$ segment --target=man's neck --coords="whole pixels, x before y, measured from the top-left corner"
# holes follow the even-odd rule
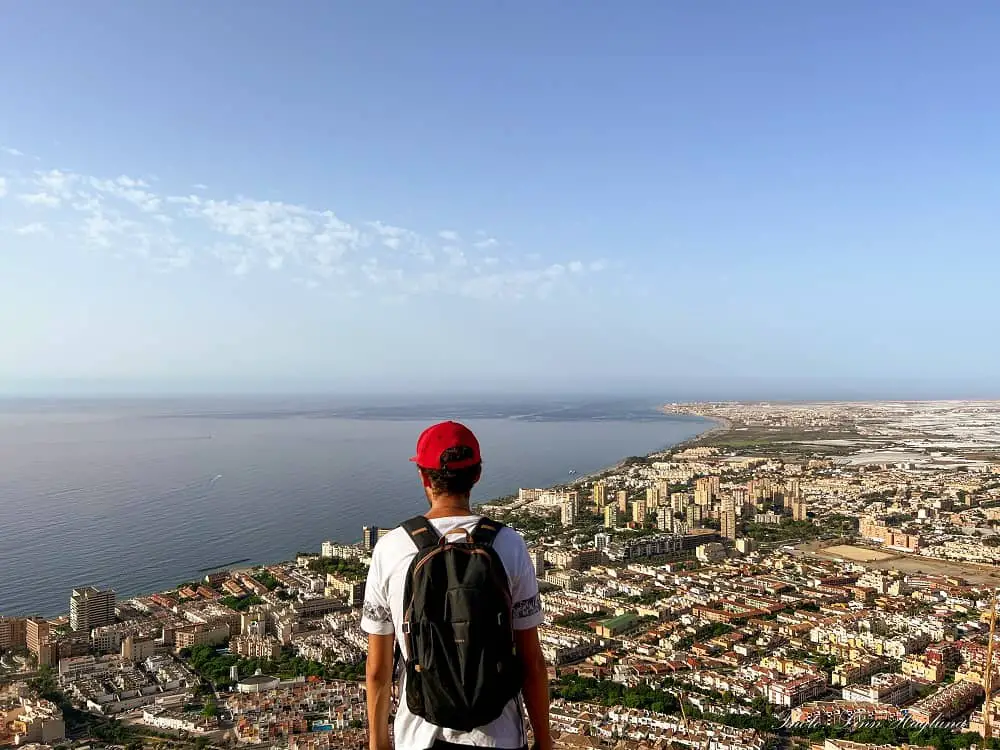
[[[469,497],[444,496],[436,499],[432,504],[431,508],[424,516],[428,518],[436,518],[454,516],[460,516],[473,515],[470,506]]]

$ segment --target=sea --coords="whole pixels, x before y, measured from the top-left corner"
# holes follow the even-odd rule
[[[483,450],[484,474],[472,497],[474,503],[515,493],[519,487],[549,487],[603,469],[630,455],[643,455],[689,439],[713,426],[698,417],[664,415],[653,401],[610,399],[480,399],[468,402],[385,400],[366,403],[333,397],[276,397],[55,400],[0,400],[0,614],[53,616],[67,611],[71,588],[86,585],[114,588],[122,598],[168,589],[220,566],[270,563],[293,558],[298,551],[318,551],[323,540],[358,541],[364,525],[390,527],[428,507],[410,459],[419,431],[435,421],[458,418],[476,432]]]

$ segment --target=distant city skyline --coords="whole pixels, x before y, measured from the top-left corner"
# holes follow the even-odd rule
[[[680,7],[650,1],[573,9],[552,0],[516,6],[299,3],[293,8],[222,1],[208,6],[188,0],[161,7],[108,5],[99,14],[71,3],[8,7],[0,33],[0,68],[19,72],[0,81],[0,327],[0,395],[108,395],[222,393],[483,394],[617,393],[669,398],[1000,398],[1000,350],[990,345],[996,314],[1000,105],[993,96],[1000,18],[990,3],[840,3],[830,8],[786,2]],[[41,39],[51,52],[30,66]]]

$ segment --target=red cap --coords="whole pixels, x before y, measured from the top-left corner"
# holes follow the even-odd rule
[[[471,430],[459,423],[452,421],[447,421],[429,427],[420,436],[417,442],[417,454],[410,459],[422,468],[434,470],[447,469],[451,470],[467,468],[482,463],[479,442]],[[447,462],[443,461],[443,453],[450,448],[468,448],[473,452],[471,457]]]

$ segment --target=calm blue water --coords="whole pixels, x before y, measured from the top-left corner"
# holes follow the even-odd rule
[[[479,435],[484,454],[484,477],[473,497],[474,503],[515,492],[519,486],[544,486],[568,480],[571,469],[584,473],[688,439],[711,426],[704,419],[661,416],[652,403],[576,401],[471,403],[359,406],[328,399],[228,399],[49,401],[0,401],[0,614],[66,612],[70,589],[87,584],[113,587],[123,596],[159,590],[199,575],[199,569],[248,558],[257,563],[289,559],[298,550],[317,550],[324,539],[359,540],[363,524],[390,526],[427,507],[410,458],[419,432],[430,422],[453,417],[464,421]]]

